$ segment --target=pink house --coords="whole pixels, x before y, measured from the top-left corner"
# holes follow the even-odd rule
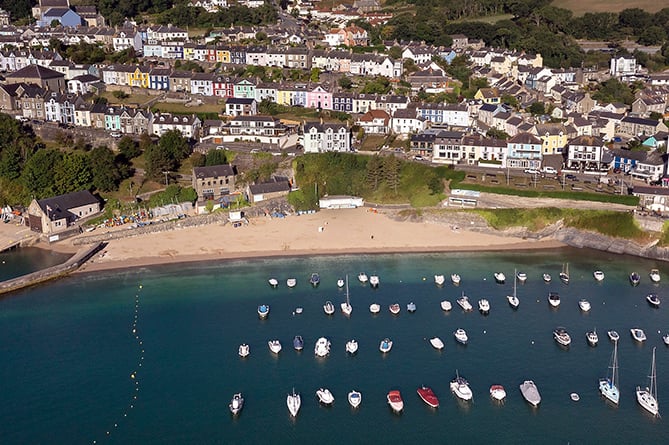
[[[306,106],[309,108],[318,108],[328,110],[332,110],[333,97],[331,92],[326,91],[323,87],[319,85],[312,89],[307,91],[306,98]]]
[[[227,76],[222,76],[218,75],[213,77],[213,95],[218,97],[229,98],[234,97],[234,79]]]

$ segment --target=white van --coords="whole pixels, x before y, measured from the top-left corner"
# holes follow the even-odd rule
[[[544,166],[542,170],[544,173],[549,174],[557,174],[557,170],[553,167],[549,166]]]

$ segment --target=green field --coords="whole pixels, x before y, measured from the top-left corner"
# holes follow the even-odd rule
[[[551,5],[557,7],[572,10],[576,16],[580,16],[587,12],[619,12],[625,9],[636,8],[640,8],[653,13],[669,6],[666,2],[654,0],[635,0],[633,1],[625,0],[554,0]]]

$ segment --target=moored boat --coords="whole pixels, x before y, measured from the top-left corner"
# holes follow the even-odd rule
[[[298,281],[294,278],[288,278],[286,281],[286,285],[290,288],[292,288],[296,286],[297,282]]]
[[[429,340],[430,343],[435,349],[440,350],[444,348],[444,344],[442,340],[438,337],[434,337]]]
[[[492,399],[502,402],[506,397],[506,392],[503,386],[502,385],[498,385],[496,384],[491,386],[489,392]]]
[[[234,394],[229,404],[229,408],[232,415],[237,415],[242,410],[244,403],[244,398],[243,398],[241,393],[236,393],[238,394]]]
[[[556,342],[561,345],[564,346],[569,346],[571,342],[571,338],[569,334],[565,328],[563,327],[557,327],[553,332],[553,336]]]
[[[370,275],[369,280],[370,285],[372,288],[376,288],[379,286],[380,282],[378,275]]]
[[[620,337],[616,330],[609,330],[607,333],[608,336],[611,341],[615,343],[619,340]]]
[[[389,311],[394,315],[395,315],[399,314],[400,310],[400,306],[398,303],[394,303],[389,306]]]
[[[362,283],[364,284],[368,282],[368,277],[365,272],[360,272],[358,275],[358,280]]]
[[[642,342],[646,340],[646,335],[644,331],[642,329],[638,328],[632,328],[630,331],[632,336],[634,340],[641,343]]]
[[[653,307],[657,308],[659,307],[661,302],[660,299],[657,294],[652,294],[652,293],[648,295],[647,295],[646,299],[649,304]]]
[[[659,417],[659,406],[657,396],[657,381],[655,357],[656,348],[653,348],[651,367],[648,386],[644,388],[637,386],[636,391],[636,397],[639,404],[650,413],[654,416]]]
[[[581,311],[586,312],[590,311],[591,307],[591,305],[589,301],[585,299],[581,299],[578,304]]]
[[[278,287],[279,283],[279,281],[275,278],[272,277],[268,279],[268,284],[273,288],[274,288]]]
[[[345,284],[345,280],[343,278],[339,278],[337,281],[337,287],[339,288],[343,288]]]
[[[353,390],[348,393],[347,399],[352,408],[356,408],[360,405],[362,400],[362,396],[360,392],[355,390]]]
[[[250,348],[248,344],[244,343],[240,345],[238,349],[238,355],[243,358],[248,356],[250,353]]]
[[[501,272],[495,272],[494,275],[495,281],[499,284],[503,284],[505,281],[505,274]]]
[[[488,314],[490,310],[490,304],[488,300],[484,298],[478,301],[478,305],[480,313],[484,315]]]
[[[560,280],[565,284],[569,284],[570,277],[568,267],[568,263],[564,263],[566,264],[563,264],[563,268],[559,275]]]
[[[456,376],[450,383],[450,388],[453,393],[459,398],[465,401],[469,401],[473,398],[473,394],[470,388],[467,380],[459,375],[458,371],[456,369]]]
[[[302,351],[304,346],[304,341],[302,337],[303,336],[297,335],[294,338],[293,343],[294,349],[297,351]]]
[[[574,392],[570,394],[570,397],[572,401],[576,402],[580,401],[580,395],[577,393]]]
[[[324,357],[328,355],[330,351],[331,344],[329,340],[328,339],[324,337],[320,337],[317,341],[314,348],[314,352],[316,356],[320,357]]]
[[[346,352],[351,353],[349,354],[354,354],[357,352],[358,348],[358,342],[354,339],[350,339],[346,344]]]
[[[661,281],[660,273],[658,269],[654,268],[653,270],[652,268],[649,274],[650,279],[653,283],[657,283]]]
[[[550,274],[548,273],[543,273],[542,277],[544,281],[544,282],[548,283],[551,282],[552,279]]]
[[[666,334],[662,336],[663,341],[665,345],[669,346],[669,333],[666,333]]]
[[[346,287],[346,301],[340,304],[341,309],[343,314],[349,317],[352,312],[352,307],[350,303],[350,299],[348,281],[348,275],[346,275],[345,285]]]
[[[391,350],[393,345],[393,341],[388,338],[384,338],[380,343],[379,349],[382,353],[386,353],[390,351]]]
[[[473,307],[469,301],[468,297],[463,292],[461,297],[456,300],[458,304],[463,310],[468,311],[472,311]]]
[[[461,278],[459,274],[455,273],[454,273],[452,274],[451,275],[451,280],[454,285],[459,285],[461,281]]]
[[[262,319],[266,319],[269,314],[270,309],[269,305],[261,304],[263,305],[259,305],[257,310],[258,316]]]
[[[273,340],[269,340],[268,342],[268,346],[271,352],[275,354],[277,354],[281,351],[282,347],[281,342],[277,339]]]
[[[445,281],[445,276],[442,274],[437,274],[435,275],[434,276],[434,281],[436,285],[440,287],[444,285]]]
[[[513,309],[517,309],[519,306],[519,299],[514,295],[507,295],[507,297],[506,297],[509,304]]]
[[[287,406],[291,416],[296,417],[300,409],[301,405],[301,399],[300,395],[295,392],[294,387],[292,393],[293,394],[288,394],[287,399]]]
[[[325,388],[319,388],[316,392],[316,394],[319,400],[319,402],[325,405],[330,405],[334,402],[334,398],[332,394],[329,389]]]
[[[380,305],[376,303],[371,303],[369,309],[372,314],[377,314],[379,313],[381,309]]]
[[[387,395],[387,401],[391,409],[396,413],[401,413],[404,406],[400,391],[398,390],[391,390]]]
[[[407,304],[407,311],[410,313],[412,313],[416,311],[416,306],[414,302],[411,302]]]
[[[429,406],[433,408],[439,408],[439,401],[437,397],[431,388],[424,386],[422,386],[416,390],[420,398]]]
[[[617,386],[618,378],[618,370],[617,347],[617,341],[614,345],[614,349],[612,353],[611,361],[609,367],[610,372],[606,378],[599,378],[599,391],[604,397],[615,404],[619,404],[619,390]]]
[[[560,304],[560,297],[558,293],[556,292],[549,292],[548,297],[548,301],[551,307],[557,308]]]
[[[604,275],[603,271],[599,270],[595,270],[593,273],[593,275],[596,281],[600,282],[604,280],[605,275]]]
[[[440,305],[441,309],[448,312],[448,311],[452,310],[452,306],[451,302],[447,300],[444,300],[440,302]]]
[[[335,310],[335,308],[332,302],[328,300],[325,303],[323,306],[323,311],[324,309],[325,314],[330,315],[334,314]]]
[[[315,273],[312,273],[309,280],[310,284],[314,287],[317,287],[320,283],[320,278],[319,274],[314,272]]]
[[[455,331],[454,332],[454,336],[456,340],[460,343],[464,345],[468,343],[468,338],[467,334],[465,330],[461,328],[459,328]]]
[[[586,332],[586,339],[589,345],[593,347],[597,345],[598,343],[598,336],[596,332],[596,329],[592,330],[594,331],[590,331]]]
[[[541,397],[537,387],[532,380],[525,380],[520,386],[520,390],[525,400],[533,406],[536,407],[541,403]]]
[[[524,272],[520,271],[515,274],[516,275],[516,279],[522,284],[524,284],[527,280],[527,274]]]
[[[632,285],[635,286],[639,284],[640,280],[640,275],[636,272],[632,272],[629,276],[629,280]]]

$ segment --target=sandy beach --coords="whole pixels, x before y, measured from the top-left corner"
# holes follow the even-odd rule
[[[471,231],[443,223],[398,221],[391,218],[382,211],[375,212],[365,208],[358,209],[324,210],[313,214],[280,218],[253,218],[248,224],[234,229],[230,224],[225,225],[215,224],[136,236],[110,241],[102,254],[96,256],[81,268],[79,272],[86,272],[160,264],[227,259],[308,255],[368,253],[437,252],[462,251],[539,249],[560,247],[564,245],[554,240],[537,241]],[[58,245],[57,250],[69,251],[74,248],[68,243]]]

